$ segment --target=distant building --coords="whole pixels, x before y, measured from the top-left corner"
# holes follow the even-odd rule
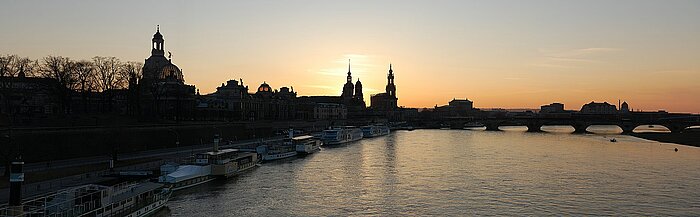
[[[475,115],[480,110],[473,108],[473,101],[466,98],[464,99],[458,99],[454,98],[446,105],[440,106],[436,105],[432,110],[428,111],[424,111],[424,115],[431,116],[428,118],[438,118],[466,116]]]
[[[618,112],[616,106],[605,102],[601,103],[591,102],[590,103],[583,105],[580,111],[580,113],[593,114],[615,114]]]
[[[370,108],[377,111],[392,111],[398,108],[397,104],[398,99],[396,95],[396,87],[394,83],[394,77],[393,70],[391,64],[390,65],[388,73],[387,78],[386,92],[373,95],[370,97],[371,103]]]
[[[138,104],[141,109],[140,113],[143,118],[152,119],[181,120],[192,119],[194,116],[193,112],[195,107],[195,86],[184,84],[184,77],[181,69],[172,63],[172,59],[165,58],[164,42],[163,35],[160,33],[158,28],[156,33],[153,35],[151,56],[145,60],[143,68],[143,76],[136,86],[138,88],[139,96]]]
[[[222,84],[214,93],[199,97],[198,110],[198,119],[205,120],[246,120],[250,121],[259,120],[288,120],[297,119],[297,93],[287,87],[282,87],[278,90],[273,89],[270,85],[264,82],[257,88],[255,93],[248,93],[248,86],[243,86],[243,81],[229,80],[226,84]]]
[[[473,102],[465,98],[466,99],[459,99],[453,98],[453,100],[448,103],[449,108],[457,112],[467,112],[473,110]]]
[[[622,103],[620,107],[620,112],[626,113],[624,112],[630,112],[629,106],[627,102],[626,101]]]
[[[313,115],[314,119],[319,120],[339,120],[346,119],[347,114],[347,110],[344,105],[340,104],[328,103],[316,103],[313,110]]]
[[[560,103],[552,103],[548,105],[542,105],[540,111],[540,113],[560,113],[564,112],[564,104]]]
[[[356,84],[355,85],[355,91],[354,100],[359,102],[360,101],[364,103],[364,100],[362,88],[362,84],[358,77]]]
[[[356,117],[361,116],[364,114],[366,108],[366,104],[363,97],[362,85],[358,78],[356,85],[352,83],[351,69],[350,62],[348,62],[348,70],[346,79],[346,83],[344,84],[343,89],[341,96],[341,103],[347,107],[348,111],[348,116],[352,117]]]
[[[349,101],[354,98],[354,86],[352,82],[351,70],[350,61],[348,65],[347,79],[345,84],[344,84],[341,96],[343,99],[344,100]]]
[[[297,111],[297,117],[308,120],[337,120],[346,119],[348,114],[348,110],[340,96],[303,96],[298,98],[297,103],[298,108]]]

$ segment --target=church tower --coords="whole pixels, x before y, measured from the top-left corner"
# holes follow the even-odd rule
[[[362,88],[362,84],[360,80],[359,81],[359,77],[355,85],[355,93],[354,98],[359,101],[364,101]]]
[[[152,41],[152,56],[164,56],[164,40],[162,35],[159,31],[159,26],[157,26],[157,31],[154,35]]]
[[[354,86],[352,82],[352,79],[350,67],[350,60],[348,60],[348,64],[347,81],[344,86],[343,89],[342,95],[341,95],[343,99],[352,99],[354,96],[354,92],[353,94],[354,88]]]
[[[388,75],[387,80],[388,78],[388,83],[386,87],[386,93],[391,96],[395,98],[396,98],[396,87],[394,83],[394,76],[392,68],[392,67],[391,63],[390,66]]]

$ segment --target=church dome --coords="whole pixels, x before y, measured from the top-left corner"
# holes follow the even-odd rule
[[[161,79],[172,79],[177,81],[184,82],[184,80],[183,75],[181,71],[176,65],[172,64],[169,64],[165,66],[160,70],[159,77]]]
[[[258,89],[258,92],[272,92],[272,88],[267,84],[265,82],[263,83],[262,83]]]

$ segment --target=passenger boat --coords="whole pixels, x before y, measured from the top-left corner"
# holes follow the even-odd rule
[[[270,161],[282,159],[295,156],[298,154],[296,150],[296,146],[294,144],[284,141],[286,142],[281,142],[276,144],[272,143],[270,144],[261,145],[256,148],[257,153],[261,155],[262,161]]]
[[[314,153],[320,150],[320,146],[322,146],[323,142],[317,139],[312,136],[306,135],[302,136],[298,136],[292,139],[293,145],[294,143],[296,147],[296,151],[300,154],[309,154]]]
[[[167,164],[160,167],[161,175],[158,179],[158,182],[164,184],[170,188],[174,191],[179,190],[206,183],[215,179],[215,177],[211,176],[211,165],[198,165],[194,164],[188,165]]]
[[[370,126],[365,126],[361,127],[362,132],[363,134],[363,138],[368,138],[386,135],[388,135],[390,131],[389,127],[384,125],[368,125]]]
[[[322,140],[325,145],[336,145],[359,140],[363,138],[363,132],[359,128],[353,127],[341,127],[337,128],[324,130]]]
[[[259,161],[257,153],[243,151],[236,149],[230,149],[218,150],[219,137],[215,134],[214,147],[213,151],[196,154],[194,160],[191,164],[183,165],[178,165],[168,164],[161,166],[161,175],[158,181],[175,190],[178,190],[206,183],[218,177],[228,178],[255,167]]]
[[[133,183],[110,186],[92,184],[73,187],[26,201],[20,207],[12,207],[0,208],[0,216],[84,216],[107,217],[117,216],[138,217],[151,215],[164,207],[173,192],[162,184],[150,182],[142,182],[140,183]]]
[[[222,150],[202,153],[196,155],[196,163],[203,165],[207,164],[211,166],[211,176],[228,178],[250,169],[256,166],[258,162],[258,154],[251,152],[244,152],[237,149],[226,149]]]

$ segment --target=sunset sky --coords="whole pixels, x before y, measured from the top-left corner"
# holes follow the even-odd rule
[[[173,53],[173,62],[182,69],[187,83],[196,85],[201,93],[210,93],[227,80],[241,78],[253,90],[264,81],[274,87],[291,86],[301,95],[340,95],[347,71],[347,59],[352,59],[353,80],[362,80],[366,100],[369,105],[369,95],[384,91],[389,62],[394,66],[399,104],[408,107],[431,107],[445,104],[453,98],[470,98],[478,108],[534,108],[554,102],[563,102],[567,109],[580,109],[582,104],[592,101],[607,101],[617,105],[618,98],[628,102],[633,109],[700,113],[700,1],[608,1],[362,1],[77,1],[4,1],[0,7],[0,54],[15,54],[36,59],[49,55],[57,55],[86,60],[94,56],[114,56],[123,60],[142,61],[150,56],[150,40],[159,24],[165,40],[165,49]]]

